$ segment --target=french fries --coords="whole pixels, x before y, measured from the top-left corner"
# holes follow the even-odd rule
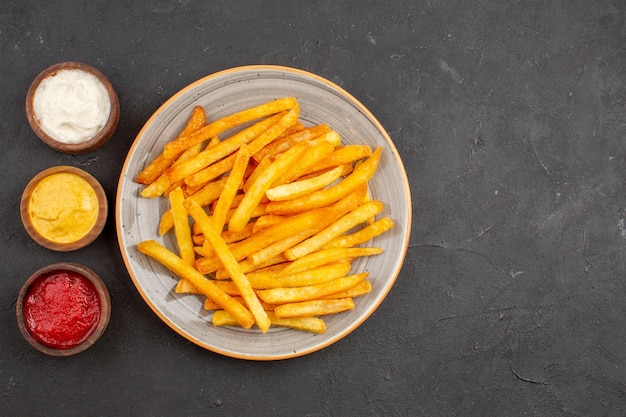
[[[213,326],[239,326],[249,330],[254,324],[263,334],[275,325],[320,334],[326,332],[326,323],[321,317],[355,309],[355,299],[367,295],[373,287],[368,271],[352,272],[352,261],[359,257],[371,257],[382,253],[382,248],[364,245],[394,227],[390,217],[375,218],[384,211],[384,203],[369,195],[367,183],[377,170],[382,150],[363,145],[342,145],[340,136],[329,125],[304,126],[299,120],[299,105],[295,98],[287,97],[271,101],[213,121],[207,121],[202,108],[196,107],[179,135],[165,145],[162,152],[135,177],[136,182],[143,185],[142,198],[166,197],[170,206],[161,216],[157,235],[173,233],[177,248],[170,249],[155,240],[142,241],[136,248],[175,273],[179,279],[173,291],[181,297],[194,295],[205,298],[204,307],[210,313]],[[229,137],[228,130],[240,128]]]

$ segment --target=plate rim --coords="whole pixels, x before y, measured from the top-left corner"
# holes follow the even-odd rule
[[[247,360],[264,361],[283,360],[307,355],[323,349],[343,339],[363,324],[379,307],[386,298],[394,285],[402,269],[408,249],[411,234],[412,218],[412,198],[407,173],[400,155],[388,132],[370,110],[350,93],[335,83],[317,74],[301,69],[279,65],[258,64],[260,65],[243,65],[220,70],[209,74],[190,83],[180,89],[158,107],[144,123],[141,129],[136,135],[125,157],[119,176],[115,197],[115,205],[116,237],[125,268],[132,281],[134,286],[144,301],[163,323],[187,340],[207,350],[229,357]],[[392,278],[386,284],[384,290],[376,301],[366,313],[336,334],[319,344],[291,353],[263,355],[232,352],[207,343],[191,335],[180,328],[161,312],[140,285],[130,264],[129,253],[123,247],[121,216],[121,207],[123,182],[128,180],[125,175],[128,171],[131,158],[141,138],[152,123],[173,103],[180,97],[197,86],[231,74],[245,71],[273,71],[293,73],[312,79],[327,86],[339,93],[354,106],[358,108],[380,133],[392,151],[393,157],[400,165],[402,187],[405,191],[407,197],[404,202],[406,206],[406,227],[407,232],[404,237],[400,254],[402,260],[390,274]]]

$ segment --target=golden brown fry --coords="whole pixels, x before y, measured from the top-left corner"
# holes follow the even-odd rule
[[[240,146],[244,145],[254,139],[279,125],[284,118],[290,113],[285,114],[279,114],[263,120],[243,130],[224,140],[212,148],[203,151],[194,157],[180,164],[168,168],[165,172],[171,182],[182,180],[186,177],[203,169],[238,150]]]
[[[193,200],[201,206],[206,206],[218,199],[227,180],[227,178],[224,178],[208,184],[200,190],[187,198]],[[171,211],[167,210],[161,217],[158,232],[161,236],[168,232],[174,225]]]
[[[192,200],[187,200],[185,205],[189,213],[196,222],[199,223],[205,238],[210,242],[219,258],[223,264],[224,268],[230,272],[231,278],[236,284],[240,291],[242,296],[255,319],[256,324],[264,334],[269,329],[271,322],[249,282],[233,255],[208,216],[201,206],[200,206]]]
[[[258,217],[254,224],[253,232],[257,232],[267,227],[278,224],[287,218],[283,216],[271,215],[266,215],[268,214]]]
[[[286,287],[297,287],[318,284],[334,280],[343,276],[347,275],[352,265],[348,261],[343,261],[310,269],[292,274],[277,274],[277,272],[272,270],[266,271],[251,272],[247,274],[253,288],[258,289],[264,289]]]
[[[286,265],[286,261],[284,257],[279,255],[271,259],[266,260],[263,264],[253,264],[247,258],[239,263],[244,273],[248,273],[258,271],[267,268],[278,267],[277,271],[281,271]],[[230,278],[229,273],[223,269],[215,271],[215,279],[226,279]]]
[[[286,172],[276,181],[276,185],[289,183],[299,178],[309,172],[309,167],[322,160],[333,152],[334,146],[329,141],[323,140],[316,143],[311,142],[311,147],[307,149],[303,155],[301,155],[291,169]]]
[[[234,153],[218,161],[199,171],[184,178],[184,181],[187,186],[194,188],[207,183],[232,169],[234,165],[237,155],[236,151]],[[254,167],[251,163],[244,175],[246,179]]]
[[[353,298],[361,296],[371,292],[372,286],[371,282],[369,280],[365,279],[353,287],[346,290],[331,294],[320,298],[322,299],[345,298],[349,298],[347,297]]]
[[[294,145],[299,142],[316,138],[330,131],[330,127],[326,124],[321,124],[299,130],[289,135],[284,135],[280,137],[254,154],[253,158],[258,162],[267,157],[276,155],[285,151]]]
[[[394,224],[393,220],[387,217],[384,217],[351,234],[339,236],[325,244],[322,248],[326,249],[344,247],[352,247],[368,241],[393,228]]]
[[[163,195],[168,196],[168,191],[181,185],[181,181],[172,184],[165,173],[162,173],[160,177],[141,191],[140,195],[145,198],[154,198]],[[179,164],[190,159],[199,153],[202,149],[203,143],[201,143],[188,148],[174,161],[172,165]]]
[[[201,246],[204,242],[204,236],[200,233],[198,234],[192,234],[192,240],[195,246]]]
[[[366,222],[368,218],[377,214],[383,210],[383,204],[379,201],[374,200],[363,204],[345,215],[327,227],[306,240],[297,245],[292,248],[285,251],[285,257],[289,260],[294,260],[310,253],[318,249],[331,240],[362,223]]]
[[[312,317],[322,315],[334,314],[354,309],[355,305],[352,298],[336,298],[338,299],[315,300],[293,303],[289,303],[278,306],[275,307],[274,312],[277,318],[302,317]]]
[[[168,157],[179,154],[183,150],[197,143],[202,142],[231,128],[288,110],[299,108],[299,105],[293,97],[287,97],[268,102],[224,117],[210,123],[192,134],[181,137],[165,145],[163,153]]]
[[[315,317],[278,318],[272,312],[268,312],[268,317],[270,318],[272,325],[310,332],[318,334],[323,334],[326,329],[326,324],[322,319]],[[238,324],[229,312],[222,310],[218,310],[213,313],[212,320],[212,324],[215,326],[235,326]]]
[[[229,247],[236,259],[239,261],[279,240],[306,230],[311,230],[311,234],[315,233],[315,226],[322,227],[332,213],[332,209],[328,208],[321,209],[305,212],[299,215],[290,217],[283,222],[279,224],[265,228],[252,235],[251,237],[233,244]],[[201,258],[196,261],[196,268],[203,273],[211,273],[217,270],[220,266],[219,260],[212,258]]]
[[[356,285],[367,277],[368,272],[341,277],[328,282],[307,286],[291,288],[274,288],[257,291],[258,296],[264,301],[268,303],[278,305],[304,301],[315,300],[333,293],[346,290]]]
[[[275,214],[293,214],[331,204],[367,182],[375,172],[380,158],[381,148],[377,148],[367,160],[341,181],[337,184],[292,200],[271,202],[267,206],[268,213]]]
[[[201,274],[179,257],[156,241],[151,240],[141,242],[137,245],[137,249],[142,253],[154,259],[173,272],[182,278],[189,281],[199,292],[215,301],[233,316],[237,323],[242,327],[248,329],[254,324],[255,320],[253,316],[249,310],[241,304],[234,300],[217,287],[213,282]]]
[[[261,265],[269,260],[281,255],[286,259],[284,256],[284,252],[301,242],[312,235],[317,231],[317,228],[311,228],[298,233],[296,233],[273,243],[248,256],[247,260],[256,265]]]
[[[179,250],[180,257],[186,262],[192,266],[195,262],[195,255],[187,211],[183,205],[185,199],[181,188],[179,187],[170,193],[169,197],[170,205],[173,217],[175,237]]]
[[[220,306],[212,300],[206,297],[203,307],[206,310],[221,310],[221,306]],[[273,312],[275,306],[262,302],[261,303],[266,312]],[[244,302],[243,298],[239,296],[235,296],[234,299],[243,304]]]
[[[237,152],[237,157],[232,170],[221,193],[213,212],[213,220],[215,228],[219,231],[223,230],[227,215],[235,196],[237,192],[242,185],[245,172],[250,158],[250,153],[244,145]],[[239,231],[243,230],[242,227]]]
[[[181,151],[167,157],[162,153],[158,156],[139,173],[134,179],[134,181],[140,184],[148,185],[157,180],[164,172],[178,157],[183,152]],[[201,128],[206,122],[206,115],[203,108],[199,106],[195,106],[185,126],[179,135],[179,137],[188,135]],[[200,141],[199,144],[204,141]]]
[[[262,173],[271,165],[272,161],[270,158],[265,158],[258,163],[255,168],[245,182],[243,188],[244,193],[247,193],[251,186]]]
[[[242,231],[234,232],[226,230],[222,233],[222,237],[226,243],[232,243],[236,242],[241,241],[252,236],[254,231],[255,222],[250,222]]]
[[[293,182],[272,187],[266,191],[266,195],[270,201],[283,201],[299,197],[326,187],[340,177],[344,171],[343,166],[337,166],[335,168],[321,174],[308,179]]]
[[[290,110],[274,125],[249,143],[249,148],[251,155],[253,155],[273,141],[293,125],[298,122],[299,112],[299,107]]]
[[[371,256],[379,254],[383,252],[383,248],[367,247],[363,248],[359,247],[353,248],[336,248],[320,250],[309,254],[297,259],[284,269],[282,273],[292,273],[323,265],[357,257]]]
[[[303,143],[299,143],[277,157],[255,180],[236,209],[228,224],[228,230],[238,231],[242,230],[248,222],[252,216],[252,212],[256,206],[258,206],[267,191],[278,177],[288,170],[295,161],[307,148],[307,144]]]
[[[371,148],[366,145],[345,145],[336,148],[333,153],[323,160],[319,162],[310,168],[310,172],[315,172],[354,162],[367,157],[371,156],[372,152]]]

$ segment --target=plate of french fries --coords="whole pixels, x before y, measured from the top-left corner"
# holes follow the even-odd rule
[[[196,81],[175,94],[154,113],[139,132],[125,160],[119,180],[116,202],[117,235],[124,262],[139,293],[160,319],[186,339],[213,352],[236,358],[255,360],[279,360],[309,354],[337,342],[362,324],[386,298],[400,271],[407,251],[411,224],[411,196],[404,166],[388,133],[366,107],[339,86],[315,74],[293,68],[274,66],[245,66],[218,72]]]

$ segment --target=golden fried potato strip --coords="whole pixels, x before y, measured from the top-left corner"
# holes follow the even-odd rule
[[[358,257],[378,255],[383,252],[383,248],[369,247],[355,247],[353,248],[337,248],[325,249],[314,252],[297,259],[287,266],[282,273],[292,273],[301,271],[319,266],[344,260],[348,260]]]
[[[315,300],[333,293],[346,290],[356,285],[368,276],[367,272],[341,277],[331,281],[308,286],[296,287],[286,287],[266,289],[257,291],[258,296],[264,301],[270,304],[278,305],[304,301]]]
[[[223,264],[225,269],[229,271],[232,279],[240,290],[242,296],[255,319],[256,324],[263,333],[267,332],[270,326],[271,322],[264,309],[237,261],[223,240],[213,224],[212,220],[200,206],[192,200],[189,200],[184,203],[187,210],[192,217],[200,226],[205,237],[212,245],[217,255]]]
[[[207,167],[223,158],[228,156],[237,150],[242,146],[270,130],[278,130],[282,127],[281,120],[288,116],[291,112],[279,114],[263,120],[225,139],[215,146],[201,152],[192,158],[180,164],[168,168],[165,172],[171,182],[182,180],[191,175]],[[271,129],[278,124],[279,128]]]
[[[137,183],[147,185],[152,183],[158,179],[164,172],[178,157],[184,151],[180,151],[172,154],[173,155],[167,157],[162,153],[158,156],[139,173],[133,180]],[[206,124],[206,115],[204,109],[199,106],[195,106],[185,126],[179,135],[179,137],[184,137],[196,131]]]
[[[259,205],[266,192],[272,185],[276,179],[290,168],[296,160],[306,149],[308,145],[305,143],[299,143],[294,146],[280,155],[255,179],[250,188],[245,194],[242,200],[236,209],[228,224],[228,230],[238,231],[242,230],[251,218],[251,214],[255,207]]]
[[[197,143],[202,142],[227,130],[244,124],[250,122],[288,110],[295,109],[299,109],[299,105],[294,97],[286,97],[262,104],[221,118],[208,124],[194,133],[180,137],[165,145],[163,153],[166,157],[174,157],[185,149]]]
[[[291,200],[283,201],[273,201],[267,204],[267,209],[268,213],[285,215],[297,213],[315,208],[326,206],[338,200],[360,186],[367,183],[374,173],[377,167],[380,157],[381,149],[379,146],[363,164],[354,169],[354,171],[337,184]]]
[[[169,197],[170,205],[173,217],[174,229],[177,245],[179,249],[179,253],[181,258],[190,265],[194,265],[195,261],[195,255],[189,221],[188,214],[183,204],[185,199],[182,189],[178,187],[170,193]]]
[[[339,236],[322,246],[323,249],[337,248],[342,247],[352,247],[368,241],[376,237],[393,228],[394,224],[393,220],[388,217],[384,217],[351,234]]]
[[[363,204],[345,215],[327,227],[296,246],[285,251],[285,257],[289,260],[294,260],[302,257],[320,248],[326,243],[360,224],[365,222],[371,217],[382,211],[384,207],[382,202],[374,200]]]
[[[277,306],[274,309],[274,314],[279,318],[302,317],[310,317],[322,315],[334,314],[354,309],[355,305],[352,298],[336,298],[338,299],[316,300],[306,301],[294,303],[289,303]]]
[[[268,312],[272,325],[310,332],[318,334],[323,334],[326,330],[326,324],[322,319],[315,317],[277,318],[272,312]],[[215,326],[237,326],[237,322],[230,313],[224,310],[216,310],[212,316],[212,324]]]
[[[139,243],[136,248],[142,253],[154,259],[183,279],[189,281],[199,292],[215,301],[225,310],[229,312],[240,326],[247,329],[251,327],[255,322],[255,318],[248,309],[218,288],[213,282],[200,273],[178,256],[154,240],[148,240]]]

